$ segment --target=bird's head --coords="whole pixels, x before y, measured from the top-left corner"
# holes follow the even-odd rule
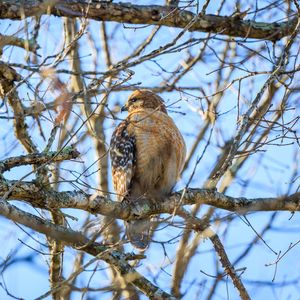
[[[121,111],[128,111],[129,113],[135,111],[133,110],[142,109],[146,109],[155,110],[163,112],[167,114],[167,112],[166,107],[162,98],[151,91],[150,90],[142,89],[143,90],[138,90],[133,92],[129,97],[126,103],[122,108]]]

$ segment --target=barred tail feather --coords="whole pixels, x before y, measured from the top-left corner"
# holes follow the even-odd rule
[[[126,234],[129,240],[134,247],[140,250],[145,250],[148,248],[150,241],[150,230],[151,222],[148,220],[134,220],[129,222],[125,222],[126,232]]]

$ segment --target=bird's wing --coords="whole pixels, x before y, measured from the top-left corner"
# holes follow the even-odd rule
[[[116,128],[112,136],[110,147],[110,153],[112,169],[112,175],[114,188],[117,194],[118,200],[122,201],[129,192],[136,165],[136,154],[135,139],[134,135],[130,135],[127,129],[128,125],[128,121],[122,121]]]

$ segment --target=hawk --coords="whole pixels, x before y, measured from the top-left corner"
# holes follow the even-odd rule
[[[151,91],[142,89],[135,91],[130,95],[126,104],[122,107],[121,111],[128,111],[128,117],[116,127],[111,138],[110,149],[113,185],[116,192],[118,200],[138,201],[143,198],[148,198],[158,202],[169,195],[177,180],[182,170],[186,154],[186,148],[184,140],[180,132],[173,121],[168,115],[166,107],[162,98]],[[126,230],[126,234],[132,245],[137,248],[143,250],[147,248],[149,244],[150,234],[150,219],[140,219],[125,223]]]

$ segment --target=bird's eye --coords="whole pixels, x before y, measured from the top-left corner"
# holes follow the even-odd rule
[[[131,101],[132,103],[137,101],[138,99],[135,97],[134,97],[130,99],[130,103]]]

